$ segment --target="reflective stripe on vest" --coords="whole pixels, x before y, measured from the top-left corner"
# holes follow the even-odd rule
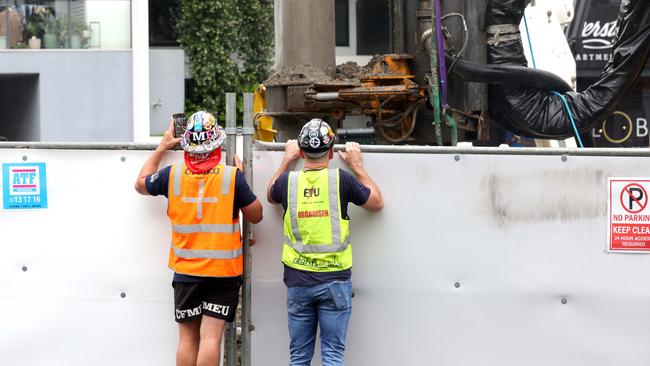
[[[350,243],[349,236],[343,243],[339,244],[310,244],[306,245],[301,242],[297,241],[293,244],[288,236],[285,236],[285,242],[298,252],[301,253],[335,253],[342,252],[347,249],[347,248]]]
[[[180,225],[172,224],[172,230],[177,233],[187,234],[190,233],[235,233],[240,232],[240,226],[238,222],[234,224],[202,224],[184,225]]]
[[[210,259],[232,259],[237,258],[243,255],[243,249],[241,248],[234,250],[230,251],[226,250],[201,250],[181,249],[174,247],[172,243],[172,248],[175,255],[178,257],[189,259],[205,258]]]
[[[181,185],[182,167],[184,165],[177,165],[175,166],[174,179],[174,195],[179,196],[181,193]]]

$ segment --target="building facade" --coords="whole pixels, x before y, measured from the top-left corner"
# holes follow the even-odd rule
[[[150,35],[150,12],[148,0],[4,0],[0,4],[0,123],[0,137],[12,141],[148,141],[152,136],[161,135],[172,113],[183,112],[185,65],[183,50],[175,44],[167,44]]]

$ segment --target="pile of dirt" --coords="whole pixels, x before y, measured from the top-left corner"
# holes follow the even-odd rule
[[[361,66],[354,62],[347,62],[336,67],[336,73],[332,78],[322,70],[307,64],[298,66],[291,66],[285,67],[273,73],[264,83],[268,87],[294,85],[325,84],[359,84],[361,80],[369,77],[375,64],[381,60],[382,56],[376,54],[367,65]]]
[[[350,61],[340,65],[337,65],[335,78],[339,80],[359,80],[367,78],[370,73],[371,69],[367,66],[361,66],[354,62]]]
[[[267,87],[287,85],[302,85],[318,83],[326,83],[332,81],[332,78],[327,75],[323,70],[309,65],[300,65],[298,66],[291,66],[285,67],[273,73],[264,83]]]

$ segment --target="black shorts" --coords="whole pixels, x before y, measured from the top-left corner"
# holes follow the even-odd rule
[[[225,320],[231,322],[234,320],[239,300],[239,291],[242,281],[240,277],[235,278],[210,278],[200,282],[171,282],[174,290],[175,314],[175,321],[181,323],[191,321],[198,318],[203,315]]]

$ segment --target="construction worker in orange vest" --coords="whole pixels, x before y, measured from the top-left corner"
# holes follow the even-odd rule
[[[239,210],[248,222],[257,223],[262,220],[262,206],[247,184],[241,171],[241,161],[235,157],[239,169],[221,164],[221,147],[227,137],[210,112],[195,112],[188,120],[186,129],[182,137],[176,139],[173,134],[174,127],[172,121],[158,147],[144,164],[136,181],[135,188],[138,193],[151,196],[164,195],[169,199],[167,213],[172,225],[171,245],[168,265],[174,272],[173,283],[175,306],[175,319],[179,326],[179,343],[176,357],[177,365],[219,365],[220,345],[225,322],[234,320],[239,297],[243,264],[242,242],[240,237]],[[180,143],[184,151],[184,163],[168,166],[158,171],[158,167],[165,151]]]

